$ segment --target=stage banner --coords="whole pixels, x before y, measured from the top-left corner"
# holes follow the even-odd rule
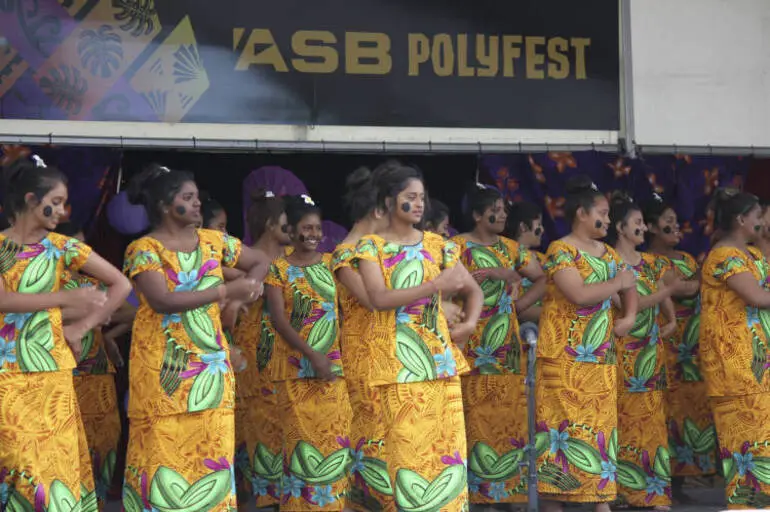
[[[13,0],[0,3],[0,117],[23,119],[362,126],[617,130],[619,126],[619,28],[617,0],[472,0],[279,0],[258,2],[237,0],[200,1],[120,0]]]

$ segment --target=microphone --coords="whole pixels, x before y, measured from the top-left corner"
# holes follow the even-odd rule
[[[538,327],[535,323],[531,322],[526,322],[520,325],[520,335],[523,340],[529,345],[534,346],[537,344],[538,332]]]

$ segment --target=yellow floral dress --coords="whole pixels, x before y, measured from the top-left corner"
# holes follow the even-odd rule
[[[514,286],[499,280],[487,279],[480,284],[484,295],[484,303],[480,319],[465,348],[465,356],[472,369],[470,373],[461,377],[468,447],[469,489],[471,503],[521,503],[527,500],[526,478],[523,474],[521,463],[525,460],[528,429],[527,418],[527,398],[525,384],[527,361],[526,346],[522,345],[519,335],[519,325],[514,302]],[[499,267],[520,271],[530,263],[532,254],[513,240],[500,237],[497,243],[487,246],[472,242],[459,235],[451,239],[461,249],[461,260],[469,271]]]
[[[770,379],[768,349],[770,338],[770,311],[747,305],[727,284],[728,279],[736,274],[749,273],[767,293],[770,289],[768,278],[768,264],[758,249],[749,246],[746,252],[733,247],[718,247],[711,250],[703,263],[701,293],[701,367],[706,383],[715,422],[726,487],[726,495],[729,508],[738,509],[770,508]]]
[[[341,321],[341,340],[340,345],[351,407],[353,415],[350,430],[350,441],[353,460],[347,506],[352,509],[366,512],[372,510],[396,511],[391,481],[387,471],[385,436],[380,390],[378,386],[372,385],[368,379],[367,339],[365,335],[370,326],[381,321],[385,313],[366,310],[344,286],[338,284],[338,293]],[[333,253],[332,268],[335,273],[342,268],[356,269],[355,260],[356,244],[339,244]]]
[[[333,383],[317,379],[310,361],[278,335],[267,371],[278,387],[279,419],[282,425],[284,474],[281,482],[283,495],[280,507],[281,511],[342,510],[349,483],[347,472],[351,462],[351,450],[349,432],[352,415],[342,368],[339,344],[339,324],[336,285],[331,268],[331,254],[324,254],[319,263],[302,267],[293,265],[284,257],[276,259],[272,264],[265,284],[281,290],[285,306],[285,312],[271,312],[272,316],[283,313],[288,318],[292,327],[311,348],[326,355],[338,377]]]
[[[278,416],[277,391],[267,372],[267,366],[271,358],[275,341],[275,332],[272,326],[266,300],[262,297],[250,306],[247,313],[240,318],[234,333],[234,341],[241,349],[248,365],[244,371],[236,374],[236,476],[255,499],[257,508],[277,505],[280,500],[280,481],[283,470],[281,457],[282,441],[281,425]]]
[[[617,340],[619,371],[618,431],[617,482],[619,500],[636,507],[667,506],[671,504],[670,469],[667,424],[666,396],[667,378],[665,363],[665,348],[660,336],[660,305],[638,311],[635,323],[628,335]],[[640,297],[648,296],[658,291],[659,283],[666,269],[657,266],[655,256],[641,252],[641,261],[632,268],[636,276],[636,291]]]
[[[23,512],[46,509],[50,511],[71,510],[74,505],[82,512],[96,512],[98,508],[88,447],[73,380],[76,362],[64,338],[61,313],[58,308],[31,313],[0,313],[0,509]],[[21,293],[47,293],[59,291],[62,286],[61,276],[68,271],[78,271],[87,261],[92,251],[90,247],[73,238],[51,232],[38,243],[19,246],[0,233],[0,264],[5,290]]]
[[[610,297],[592,306],[578,306],[566,299],[554,282],[554,274],[565,269],[576,269],[586,284],[608,281],[616,275],[621,261],[614,249],[605,244],[605,253],[600,257],[594,257],[559,239],[550,245],[546,254],[547,287],[543,302],[537,351],[536,388],[537,419],[536,447],[538,458],[538,491],[549,499],[568,502],[607,502],[615,499],[618,468],[617,401],[618,394],[616,345],[613,329],[615,313]]]
[[[122,503],[126,512],[161,510],[229,511],[236,507],[234,468],[234,377],[229,358],[229,346],[222,330],[219,305],[214,303],[178,313],[161,314],[153,310],[145,297],[138,292],[140,303],[133,325],[129,371],[129,443]],[[132,280],[144,272],[156,272],[163,276],[170,292],[201,291],[223,283],[222,266],[235,267],[241,252],[241,241],[219,231],[199,229],[199,246],[191,252],[176,252],[168,250],[156,239],[145,235],[128,246],[123,270]]]
[[[674,299],[677,321],[677,330],[664,342],[667,349],[668,384],[667,401],[669,422],[668,427],[672,475],[682,477],[714,474],[716,467],[716,433],[704,380],[700,368],[699,338],[701,321],[700,298],[700,294],[690,298]],[[656,265],[661,268],[663,275],[666,270],[675,271],[679,278],[685,280],[698,279],[698,265],[693,256],[680,252],[679,257],[671,258],[657,255]]]
[[[121,425],[115,381],[116,369],[107,357],[101,328],[97,328],[87,334],[82,341],[82,354],[74,373],[74,382],[91,457],[96,487],[96,493],[101,509],[107,500],[107,494],[112,485],[121,433]],[[104,288],[98,281],[87,276],[66,272],[63,275],[63,286],[64,290],[96,286]]]
[[[356,356],[367,381],[380,387],[387,468],[397,508],[406,512],[429,511],[462,511],[468,509],[468,496],[466,460],[467,449],[461,387],[459,375],[469,370],[462,353],[451,341],[439,293],[395,310],[382,312],[377,321],[368,328]],[[395,244],[373,235],[362,238],[356,248],[356,259],[378,263],[388,289],[401,289],[418,286],[437,277],[441,271],[459,263],[458,245],[433,233],[425,232],[422,241],[413,245]]]

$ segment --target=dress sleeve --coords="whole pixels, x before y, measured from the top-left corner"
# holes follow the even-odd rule
[[[453,267],[457,264],[460,259],[460,249],[457,243],[451,240],[443,242],[442,253],[442,269],[448,269]]]
[[[714,254],[709,258],[713,261],[710,271],[712,277],[719,281],[726,281],[732,276],[751,271],[748,260],[743,253],[734,249],[726,247],[720,247],[713,250]]]
[[[333,253],[331,267],[332,273],[342,268],[349,268],[353,266],[353,261],[356,251],[355,245],[346,245],[338,247]]]
[[[64,245],[64,250],[65,266],[70,270],[75,271],[79,271],[87,261],[93,251],[91,247],[84,243],[74,238],[69,238]]]
[[[361,239],[357,244],[353,258],[354,263],[363,260],[379,263],[379,248],[377,242],[374,238],[368,236]]]
[[[575,249],[561,242],[554,242],[549,247],[546,253],[545,259],[544,270],[549,277],[562,270],[570,268],[577,268],[576,261],[577,253]]]
[[[242,242],[237,238],[227,234],[223,234],[222,237],[223,246],[222,253],[222,265],[231,268],[236,266],[240,257],[242,250]]]
[[[131,279],[144,272],[150,271],[163,273],[163,269],[160,257],[153,246],[145,239],[139,239],[131,244],[127,249],[124,264],[123,272]]]
[[[660,256],[656,257],[654,267],[656,274],[656,280],[658,281],[662,280],[665,275],[670,271],[674,270],[674,265],[672,261],[666,257]]]
[[[519,244],[516,244],[516,250],[514,262],[514,270],[518,271],[528,266],[532,260],[533,253],[525,247]]]
[[[279,266],[274,261],[270,266],[270,268],[264,282],[267,285],[279,288],[283,288],[283,278]]]

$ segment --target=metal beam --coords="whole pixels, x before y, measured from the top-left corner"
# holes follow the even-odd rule
[[[620,107],[621,117],[621,126],[620,139],[628,156],[634,158],[636,154],[635,141],[635,127],[633,81],[633,60],[631,25],[631,0],[619,0],[620,26],[620,56],[621,62],[620,93],[621,103]]]
[[[0,143],[13,144],[45,144],[139,148],[189,149],[210,151],[303,152],[428,153],[495,153],[596,150],[616,152],[618,148],[618,132],[612,131],[428,128],[265,125],[206,124],[200,123],[138,123],[116,122],[20,120],[0,119]]]

